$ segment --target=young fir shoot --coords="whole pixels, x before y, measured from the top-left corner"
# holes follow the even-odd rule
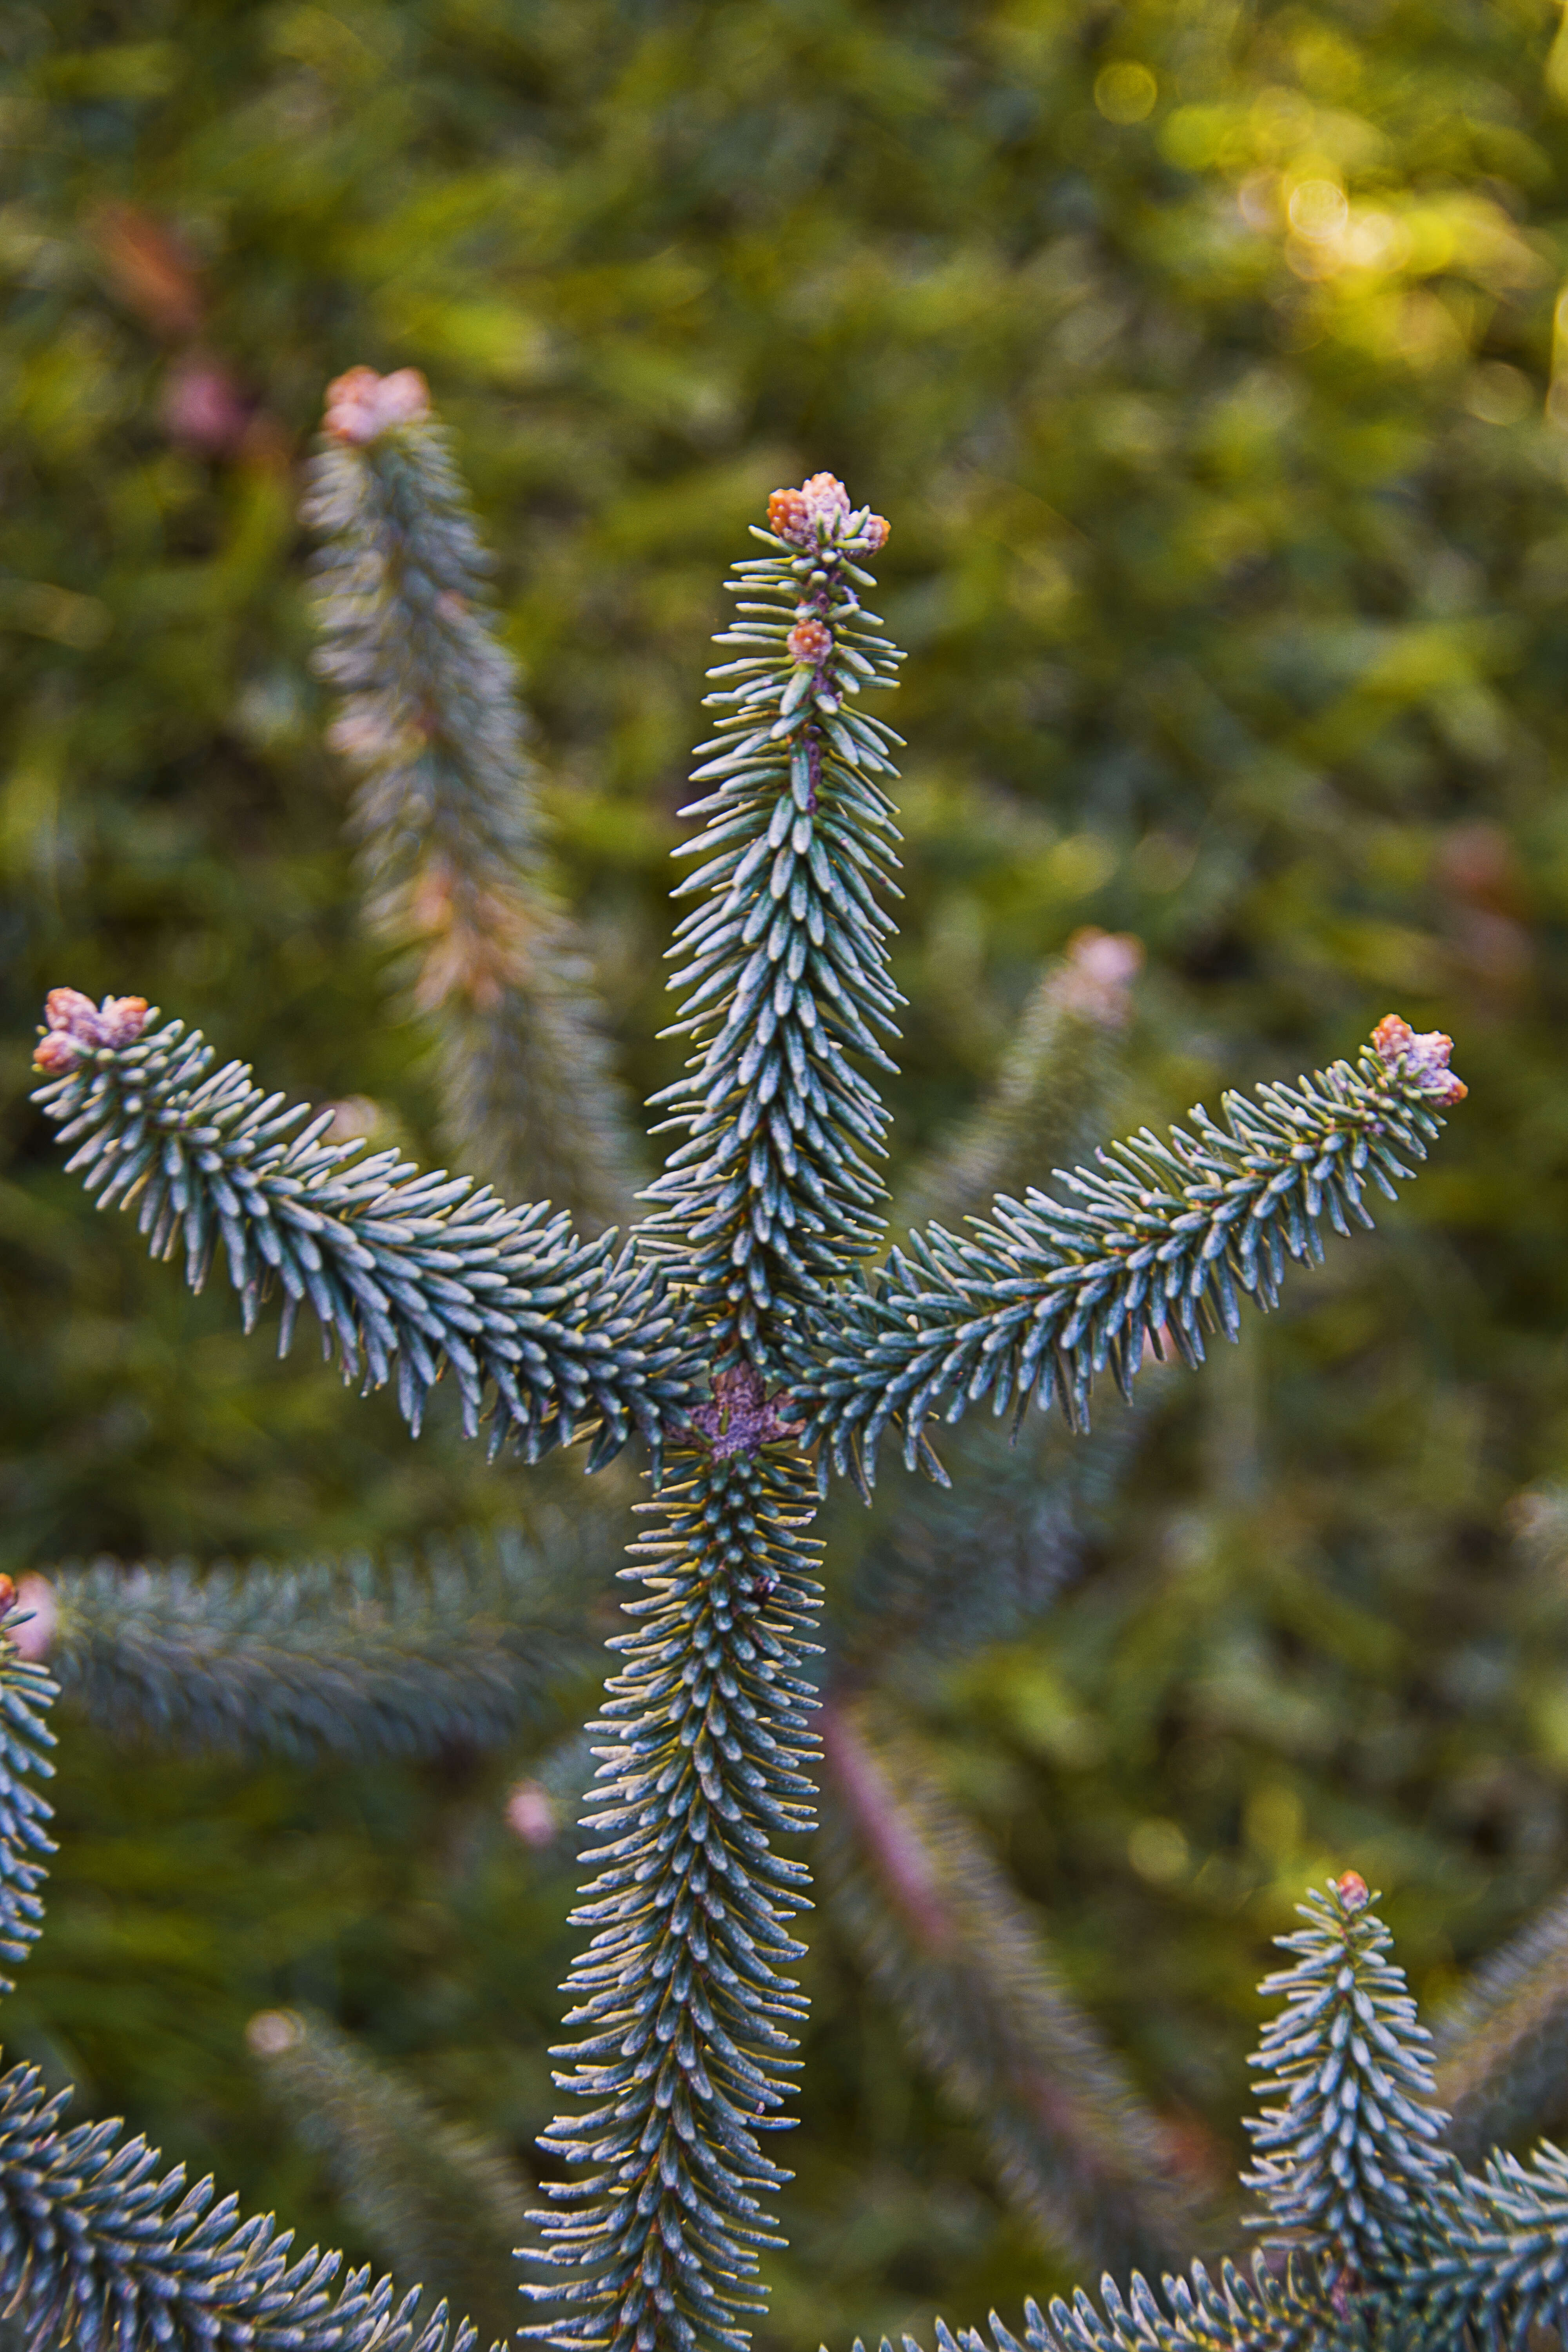
[[[966,1240],[932,1224],[870,1271],[882,1237],[885,1111],[873,1085],[898,1032],[887,958],[895,839],[891,729],[861,701],[893,682],[895,655],[863,600],[888,527],[825,474],[774,495],[715,679],[716,735],[700,749],[689,908],[677,938],[688,1072],[662,1100],[677,1141],[630,1239],[581,1240],[566,1218],[342,1143],[141,1002],[52,992],[38,1055],[43,1102],[93,1195],[135,1208],[155,1254],[183,1250],[198,1285],[220,1249],[248,1319],[279,1294],[284,1339],[307,1307],[348,1373],[374,1386],[394,1377],[413,1425],[443,1372],[456,1385],[466,1426],[529,1458],[581,1439],[595,1467],[640,1434],[652,1458],[651,1526],[626,1574],[641,1586],[601,1718],[595,1858],[563,2087],[573,2105],[544,2142],[573,2177],[552,2185],[543,2250],[561,2274],[536,2334],[558,2347],[669,2352],[744,2345],[779,2168],[762,2142],[780,2124],[801,2000],[790,1975],[806,1873],[777,1845],[810,1822],[810,1633],[818,1600],[813,1504],[836,1467],[868,1485],[882,1433],[897,1425],[908,1461],[937,1468],[923,1431],[932,1414],[1056,1402],[1077,1428],[1102,1370],[1128,1389],[1147,1345],[1200,1361],[1207,1332],[1236,1330],[1240,1296],[1274,1305],[1287,1260],[1316,1259],[1324,1219],[1343,1233],[1420,1158],[1459,1087],[1445,1039],[1386,1019],[1356,1062],[1226,1105],[1163,1139],[1145,1132],[1039,1190],[997,1199]],[[424,406],[361,376],[334,388],[341,561],[381,599],[384,486],[399,483],[405,547],[454,509],[430,467]],[[464,707],[430,698],[412,590],[375,607],[407,619],[409,645],[376,636],[373,688],[460,735]],[[383,781],[405,754],[375,751]]]

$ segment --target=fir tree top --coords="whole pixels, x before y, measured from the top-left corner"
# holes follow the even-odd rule
[[[660,1101],[679,1139],[627,1237],[581,1238],[570,1214],[346,1145],[138,1000],[50,994],[37,1097],[98,1200],[132,1205],[155,1254],[183,1248],[195,1284],[221,1252],[249,1320],[279,1292],[284,1338],[308,1306],[351,1376],[393,1379],[416,1429],[434,1382],[450,1375],[468,1426],[526,1454],[585,1439],[593,1467],[640,1433],[654,1463],[653,1526],[626,1572],[642,1585],[601,1717],[594,1864],[563,2085],[576,2105],[544,2143],[572,2168],[544,2221],[550,2342],[616,2352],[743,2347],[770,2194],[784,2177],[760,2137],[779,2126],[801,2000],[791,1976],[805,1872],[776,1844],[809,1825],[816,1688],[805,1668],[819,1594],[812,1493],[835,1465],[869,1482],[882,1433],[899,1424],[908,1458],[940,1472],[923,1433],[931,1414],[1057,1402],[1077,1429],[1101,1370],[1129,1388],[1147,1347],[1201,1361],[1206,1334],[1237,1329],[1239,1294],[1273,1306],[1287,1261],[1321,1255],[1322,1224],[1368,1223],[1368,1190],[1392,1195],[1462,1092],[1445,1038],[1387,1018],[1355,1062],[1238,1098],[1162,1139],[1146,1131],[1017,1198],[999,1195],[963,1239],[932,1223],[868,1274],[885,1224],[879,1163],[888,1116],[873,1081],[898,1034],[887,956],[894,867],[893,731],[860,698],[894,682],[897,656],[864,600],[889,528],[825,472],[773,495],[712,680],[719,732],[700,747],[678,956],[689,1068]],[[575,1076],[579,1157],[616,1119],[580,1035],[563,934],[542,891],[510,682],[483,609],[478,542],[419,379],[355,371],[334,385],[311,515],[329,541],[320,605],[331,677],[342,688],[373,919],[445,971],[419,908],[462,907],[463,969],[506,978],[467,997],[453,1051],[487,1072],[513,1164],[551,1167],[559,1078]],[[1327,2102],[1343,2113],[1345,2076],[1298,2114],[1307,2047],[1285,2035],[1277,2054],[1287,2107],[1267,2120],[1258,2178],[1282,2227],[1313,2250],[1353,2227],[1358,2263],[1382,2259],[1376,2216],[1426,2182],[1403,2158],[1409,2068],[1382,2053],[1342,2157],[1327,2151]],[[1306,2032],[1337,1936],[1329,2000],[1398,2038],[1404,2016],[1343,1895],[1298,1971]],[[458,1087],[450,1121],[483,1138],[495,1125]],[[1018,2002],[993,1982],[983,1995],[1010,2032]]]

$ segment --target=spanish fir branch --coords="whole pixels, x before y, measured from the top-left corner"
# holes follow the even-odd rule
[[[312,2249],[300,2256],[268,2217],[240,2218],[233,2197],[216,2200],[210,2179],[186,2192],[183,2168],[165,2168],[163,2156],[113,2121],[59,2128],[71,2093],[49,2094],[35,2068],[20,2065],[0,2078],[0,2295],[29,2352],[67,2345],[100,2352],[475,2352],[476,2332],[467,2323],[454,2330],[443,2305],[421,2322],[417,2288],[399,2299],[389,2278],[374,2281],[367,2268],[352,2272],[334,2288],[342,2257]]]
[[[1226,2261],[1214,2276],[1203,2263],[1194,2262],[1187,2277],[1166,2275],[1161,2297],[1135,2273],[1125,2294],[1108,2274],[1100,2283],[1101,2310],[1080,2288],[1069,2305],[1058,2298],[1051,2304],[1048,2318],[1032,2298],[1025,2304],[1025,2333],[1016,2336],[993,2311],[987,2335],[973,2327],[952,2331],[939,2318],[933,2330],[937,2352],[1174,2352],[1177,2347],[1194,2347],[1194,2352],[1394,2352],[1368,2333],[1358,2315],[1337,2313],[1317,2292],[1313,2283],[1296,2263],[1277,2273],[1258,2260],[1247,2272]],[[902,2352],[921,2352],[917,2341],[905,2334]],[[885,2336],[879,2352],[894,2352]],[[858,2338],[854,2352],[866,2352]]]
[[[216,2201],[210,2179],[186,2194],[183,2168],[165,2169],[162,2157],[113,2121],[60,2128],[71,2092],[48,2093],[36,2069],[23,2064],[0,2076],[0,2295],[7,2318],[31,2352],[67,2344],[92,2352],[473,2352],[473,2328],[451,2329],[444,2307],[421,2325],[417,2292],[396,2300],[391,2282],[356,2271],[334,2291],[341,2255],[291,2255],[291,2241],[267,2218],[239,2219],[234,2198]],[[56,1686],[41,1667],[20,1655],[16,1639],[28,1621],[5,1580],[0,1624],[0,1957],[21,1959],[40,1930],[49,1808],[34,1783],[52,1771],[45,1751],[53,1743],[44,1717]]]
[[[1070,939],[1063,954],[1048,961],[1030,992],[995,1079],[974,1113],[913,1170],[898,1192],[891,1224],[896,1233],[939,1220],[945,1227],[987,1208],[994,1197],[1025,1187],[1042,1168],[1077,1158],[1091,1147],[1116,1058],[1116,1043],[1131,1013],[1130,984],[1142,963],[1142,948],[1134,938],[1086,928]]]
[[[514,2251],[526,2234],[531,2188],[504,2145],[445,2117],[410,2081],[324,2017],[310,2011],[268,2011],[252,2019],[246,2036],[269,2097],[289,2119],[301,2143],[322,2156],[330,2178],[362,2238],[404,2273],[417,2276],[471,2316],[485,2341],[502,2342],[517,2329],[519,2288]]]
[[[882,1041],[894,1038],[898,996],[888,976],[886,938],[894,926],[877,898],[891,889],[896,815],[882,782],[894,779],[891,729],[856,708],[863,688],[893,686],[897,656],[859,595],[875,583],[854,559],[884,544],[886,523],[850,506],[841,484],[825,474],[772,499],[766,556],[738,566],[739,624],[717,641],[734,656],[711,672],[720,731],[700,748],[693,781],[713,788],[682,813],[706,822],[679,855],[702,861],[676,894],[700,900],[677,929],[675,987],[689,992],[672,1034],[695,1041],[687,1075],[658,1099],[684,1137],[647,1195],[656,1210],[642,1229],[645,1244],[675,1261],[698,1317],[714,1328],[717,1363],[738,1353],[765,1373],[775,1358],[769,1325],[807,1303],[821,1304],[880,1239],[885,1108],[858,1064],[891,1069]]]
[[[400,1407],[417,1431],[434,1382],[450,1373],[470,1435],[489,1418],[492,1451],[511,1445],[533,1461],[554,1445],[589,1435],[595,1465],[615,1454],[637,1429],[658,1449],[663,1415],[694,1393],[694,1364],[654,1269],[606,1236],[584,1242],[546,1203],[514,1209],[467,1178],[419,1172],[390,1150],[361,1158],[362,1144],[325,1139],[332,1117],[265,1093],[236,1062],[214,1070],[212,1049],[177,1021],[143,1034],[149,1016],[139,1000],[111,1000],[96,1009],[74,990],[54,990],[37,1059],[50,1079],[34,1097],[75,1150],[68,1164],[100,1205],[134,1206],[154,1256],[184,1249],[188,1281],[200,1289],[220,1249],[250,1328],[267,1296],[282,1292],[281,1349],[287,1349],[300,1306],[310,1308],[347,1376],[378,1387],[395,1372]]]
[[[803,2000],[785,1971],[801,1952],[787,1923],[804,1905],[805,1868],[773,1846],[810,1826],[811,1686],[801,1671],[805,1630],[817,1603],[816,1546],[803,1534],[815,1501],[806,1468],[781,1445],[755,1441],[741,1412],[673,1455],[656,1504],[661,1531],[636,1548],[648,1597],[627,1605],[637,1630],[617,1641],[627,1663],[608,1686],[593,1829],[598,1874],[577,1917],[595,1933],[572,1978],[574,2070],[557,2079],[586,2111],[558,2121],[541,2144],[587,2176],[549,2187],[557,2210],[541,2217],[548,2260],[577,2275],[535,2292],[563,2307],[535,2336],[561,2347],[745,2346],[744,2315],[762,2308],[754,2281],[758,2249],[771,2245],[759,2200],[788,2178],[762,2150],[758,2133],[776,2126]],[[728,1375],[740,1406],[748,1374]]]
[[[481,1748],[503,1745],[526,1724],[551,1720],[554,1687],[597,1649],[582,1620],[591,1581],[584,1549],[561,1528],[546,1557],[515,1532],[387,1570],[362,1559],[216,1569],[198,1576],[183,1565],[100,1563],[25,1580],[26,1596],[48,1619],[47,1660],[63,1694],[112,1737],[195,1752],[306,1758],[432,1754],[455,1743]]]
[[[1437,2147],[1446,2117],[1436,2108],[1427,2031],[1418,2024],[1402,1970],[1385,1958],[1393,1939],[1373,1911],[1364,1882],[1351,1873],[1302,1906],[1307,1926],[1279,1942],[1297,1956],[1294,1967],[1264,1979],[1263,1992],[1286,1995],[1286,2007],[1265,2028],[1254,2063],[1268,2073],[1261,2092],[1282,2102],[1250,2123],[1256,2166],[1245,2183],[1262,2197],[1268,2241],[1314,2254],[1329,2286],[1385,2273],[1407,2252],[1421,2225],[1422,2209],[1447,2169]]]
[[[1087,1425],[1091,1384],[1108,1367],[1127,1397],[1147,1345],[1199,1363],[1208,1332],[1237,1336],[1242,1294],[1266,1309],[1277,1305],[1286,1261],[1321,1263],[1324,1220],[1341,1234],[1372,1223],[1365,1197],[1373,1187],[1391,1199],[1441,1124],[1434,1109],[1466,1091],[1447,1068],[1450,1040],[1388,1017],[1353,1066],[1342,1062],[1310,1078],[1225,1097],[1221,1122],[1194,1108],[1193,1132],[1175,1127],[1164,1141],[1147,1129],[1098,1155],[1096,1167],[1057,1171],[1062,1200],[1031,1188],[1021,1201],[1002,1198],[966,1239],[934,1226],[892,1253],[881,1276],[844,1294],[789,1350],[792,1388],[824,1462],[870,1481],[883,1431],[901,1424],[906,1463],[919,1459],[925,1423],[939,1412],[950,1422],[984,1398],[996,1413],[1056,1402],[1072,1428]]]
[[[414,1006],[435,1024],[448,1147],[508,1197],[552,1201],[590,1231],[627,1216],[634,1151],[609,1064],[584,948],[544,877],[533,768],[526,756],[512,667],[485,608],[489,560],[478,540],[465,491],[419,376],[409,369],[384,379],[357,368],[331,387],[322,448],[313,464],[304,519],[327,542],[318,563],[315,617],[323,640],[317,665],[342,697],[331,740],[359,778],[352,815],[372,929],[408,957]]]
[[[1184,2177],[1171,2142],[1062,1980],[1038,1933],[978,1834],[951,1802],[909,1738],[858,1705],[830,1701],[823,1712],[825,1886],[872,1977],[898,2011],[910,2043],[984,2136],[1007,2200],[1035,2231],[1071,2258],[1100,2269],[1177,2263],[1215,2223]]]
[[[1389,2340],[1416,2343],[1423,2352],[1468,2352],[1472,2346],[1508,2347],[1508,2352],[1534,2352],[1543,2345],[1561,2345],[1568,2333],[1568,2154],[1544,2142],[1527,2164],[1505,2151],[1489,2156],[1481,2178],[1455,2171],[1430,2213],[1422,2252],[1389,2281],[1386,2302],[1395,2324]]]
[[[1026,2311],[1026,2352],[1523,2352],[1538,2322],[1558,2326],[1568,2306],[1568,2160],[1546,2150],[1531,2168],[1501,2158],[1477,2181],[1438,2149],[1443,2116],[1432,2105],[1426,2037],[1364,1882],[1352,1871],[1307,1901],[1302,1931],[1280,1939],[1296,1961],[1262,1988],[1286,2000],[1266,2028],[1256,2063],[1267,2071],[1266,2094],[1281,2101],[1252,2126],[1258,2161],[1248,2184],[1265,2199],[1258,2222],[1277,2252],[1270,2263],[1256,2257],[1249,2275],[1227,2262],[1215,2275],[1194,2263],[1186,2277],[1165,2275],[1161,2294],[1135,2272],[1125,2289],[1103,2278],[1098,2305],[1085,2292]],[[1020,2352],[1020,2343],[993,2314],[990,2331],[997,2352]],[[963,2352],[990,2352],[984,2337],[965,2330]],[[938,2326],[938,2352],[955,2352],[952,2334]]]

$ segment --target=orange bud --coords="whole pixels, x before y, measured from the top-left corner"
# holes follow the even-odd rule
[[[778,488],[771,494],[768,504],[768,523],[771,530],[792,545],[804,546],[810,544],[813,536],[807,518],[805,500],[799,488]]]
[[[1365,1880],[1355,1871],[1348,1871],[1335,1882],[1335,1888],[1345,1909],[1353,1913],[1363,1910],[1370,1901],[1370,1893]]]
[[[786,647],[792,660],[797,664],[820,666],[832,652],[834,641],[831,630],[818,618],[808,617],[793,627],[786,639]]]

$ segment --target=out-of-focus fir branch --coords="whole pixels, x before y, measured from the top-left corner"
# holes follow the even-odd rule
[[[252,2019],[247,2037],[267,2090],[289,2119],[302,2143],[323,2154],[330,2176],[359,2232],[381,2256],[469,2315],[484,2341],[503,2341],[517,2329],[520,2287],[514,2252],[526,2235],[531,2186],[504,2146],[448,2120],[407,2080],[326,2019],[313,2012],[268,2011]]]
[[[348,1376],[378,1387],[395,1370],[401,1408],[416,1430],[434,1381],[451,1372],[469,1434],[489,1415],[492,1450],[512,1444],[530,1460],[576,1436],[592,1435],[592,1463],[607,1461],[637,1428],[658,1449],[663,1415],[695,1394],[697,1367],[654,1269],[605,1237],[584,1243],[545,1203],[513,1209],[467,1179],[417,1171],[389,1150],[361,1159],[362,1144],[323,1139],[331,1117],[263,1093],[239,1063],[213,1069],[214,1052],[178,1021],[147,1031],[153,1016],[140,999],[107,999],[100,1008],[72,989],[53,990],[36,1060],[49,1080],[34,1097],[76,1150],[68,1163],[100,1205],[133,1203],[153,1255],[169,1257],[183,1242],[189,1282],[200,1288],[221,1246],[248,1327],[273,1289],[283,1293],[281,1347],[288,1348],[300,1307],[310,1306]]]
[[[1434,2023],[1435,2057],[1439,2096],[1451,2119],[1446,2143],[1468,2162],[1477,2161],[1491,2147],[1538,2129],[1561,2115],[1568,2101],[1568,1900],[1563,1895],[1475,1971]]]
[[[513,670],[484,608],[489,564],[442,427],[431,415],[423,379],[410,369],[384,378],[358,367],[331,386],[304,518],[326,542],[317,571],[318,667],[342,698],[331,740],[359,777],[353,812],[372,928],[407,956],[413,1004],[436,1025],[447,1145],[508,1197],[552,1201],[588,1231],[628,1218],[635,1150],[611,1071],[584,946],[544,878],[532,767],[526,754]]]
[[[1131,937],[1086,928],[1068,940],[1064,954],[1047,964],[1030,992],[996,1078],[973,1116],[910,1172],[898,1196],[890,1223],[896,1234],[936,1221],[949,1227],[1027,1184],[1042,1171],[1079,1157],[1089,1149],[1114,1059],[1115,1043],[1131,1013],[1131,983],[1143,961],[1141,942]]]
[[[1194,1108],[1194,1134],[1176,1127],[1163,1141],[1147,1129],[1098,1155],[1099,1166],[1058,1172],[1065,1200],[1031,1189],[1021,1202],[1005,1198],[963,1239],[936,1225],[892,1253],[880,1276],[840,1297],[791,1348],[792,1386],[822,1462],[869,1480],[884,1430],[900,1424],[910,1467],[920,1458],[925,1422],[939,1412],[952,1422],[972,1403],[988,1399],[994,1412],[1056,1402],[1073,1428],[1087,1425],[1091,1384],[1108,1367],[1127,1396],[1147,1344],[1199,1363],[1207,1332],[1237,1333],[1242,1293],[1266,1309],[1277,1304],[1286,1261],[1321,1262],[1324,1219],[1340,1233],[1372,1223],[1364,1195],[1373,1186],[1389,1198],[1442,1124],[1434,1112],[1466,1091],[1447,1067],[1451,1041],[1436,1033],[1419,1036],[1391,1014],[1352,1066],[1341,1062],[1310,1078],[1223,1098],[1224,1123]]]
[[[1043,2238],[1094,2268],[1173,2264],[1215,2228],[1202,2184],[1187,2179],[1173,2137],[1164,2132],[1062,1981],[1039,1934],[977,1833],[952,1804],[911,1741],[854,1704],[830,1700],[823,1710],[825,1885],[872,1976],[903,2018],[912,2043],[956,2103],[982,2129],[1007,2198]]]
[[[984,1417],[958,1431],[951,1454],[952,1484],[908,1481],[882,1499],[837,1597],[834,1625],[836,1677],[847,1685],[886,1684],[890,1676],[927,1680],[983,1644],[1015,1638],[1046,1612],[1079,1566],[1094,1521],[1134,1454],[1143,1416],[1118,1403],[1076,1438],[1056,1419],[1036,1416],[1016,1433]],[[848,1546],[861,1531],[841,1526],[842,1544]]]
[[[199,1576],[182,1565],[100,1563],[24,1579],[23,1597],[38,1613],[20,1637],[34,1654],[46,1654],[64,1695],[112,1736],[205,1752],[306,1757],[432,1753],[449,1745],[497,1747],[551,1713],[551,1693],[564,1674],[583,1668],[596,1647],[584,1615],[592,1588],[586,1546],[560,1528],[546,1554],[514,1532],[430,1556],[425,1562],[379,1570],[367,1559],[216,1569]]]

